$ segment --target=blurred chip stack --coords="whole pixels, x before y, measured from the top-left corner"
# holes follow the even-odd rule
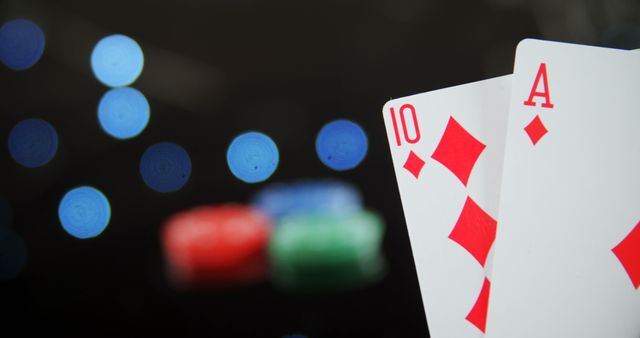
[[[162,238],[166,258],[168,262],[170,275],[178,285],[191,286],[224,286],[242,284],[263,280],[267,268],[265,252],[268,243],[271,226],[271,220],[261,212],[251,207],[237,204],[225,204],[199,207],[181,212],[170,217],[165,225]]]
[[[299,214],[318,214],[323,215],[328,214],[335,215],[348,214],[362,209],[362,198],[358,190],[352,185],[342,181],[331,179],[323,180],[302,180],[290,183],[274,183],[257,192],[252,200],[254,206],[270,216],[276,221],[288,216]]]
[[[384,232],[384,226],[380,217],[373,212],[363,209],[361,195],[352,185],[335,180],[303,181],[286,184],[273,185],[259,192],[253,200],[255,206],[274,218],[274,228],[269,247],[269,257],[272,269],[271,273],[274,284],[284,289],[293,290],[312,291],[322,289],[332,290],[356,287],[366,285],[378,279],[384,270],[384,259],[380,252],[380,247]]]

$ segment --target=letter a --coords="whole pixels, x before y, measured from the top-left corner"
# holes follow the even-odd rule
[[[545,102],[540,105],[544,108],[552,108],[555,106],[550,102],[550,98],[547,72],[545,63],[541,63],[534,81],[528,100],[524,101],[524,105],[531,106],[536,106],[536,102],[533,101],[533,98],[537,96],[545,98]],[[536,91],[538,87],[541,77],[543,81],[543,91],[541,92]]]

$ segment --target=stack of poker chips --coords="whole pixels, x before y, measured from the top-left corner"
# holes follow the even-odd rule
[[[287,184],[281,183],[269,185],[255,194],[251,205],[229,204],[202,206],[179,212],[168,218],[163,228],[162,241],[170,279],[175,286],[188,288],[236,286],[264,280],[269,269],[272,280],[277,286],[287,290],[343,289],[367,285],[379,279],[384,272],[385,262],[380,250],[384,229],[383,221],[377,214],[363,208],[361,195],[355,187],[345,182],[334,180],[307,180]]]
[[[274,224],[268,250],[272,279],[276,286],[289,290],[307,290],[352,288],[368,284],[378,279],[384,271],[384,259],[380,252],[380,247],[384,232],[383,222],[379,216],[372,212],[363,208],[360,193],[352,185],[336,180],[323,180],[319,181],[301,181],[288,184],[278,184],[269,186],[256,194],[253,199],[253,205],[272,217]]]
[[[188,287],[221,286],[244,284],[263,280],[267,270],[265,250],[268,244],[271,227],[271,219],[260,211],[250,206],[235,204],[224,204],[198,207],[178,213],[168,219],[163,230],[162,239],[170,277],[176,285]]]

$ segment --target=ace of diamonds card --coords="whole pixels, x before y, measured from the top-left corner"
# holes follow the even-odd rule
[[[597,337],[636,338],[640,335],[640,179],[640,59],[634,52],[537,40],[524,40],[517,48],[508,122],[501,194],[499,225],[492,276],[493,280],[486,333],[488,337],[508,338],[515,337]]]

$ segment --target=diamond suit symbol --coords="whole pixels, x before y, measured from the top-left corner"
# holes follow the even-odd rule
[[[466,186],[471,172],[478,158],[486,146],[475,138],[468,132],[452,117],[450,117],[444,133],[436,149],[431,157],[445,166]]]
[[[466,250],[484,267],[489,251],[495,239],[496,234],[497,222],[468,196],[461,213],[452,231],[449,236],[450,239],[456,242]]]
[[[421,171],[425,164],[425,161],[423,160],[417,155],[412,151],[410,151],[410,152],[407,159],[404,164],[403,167],[404,168],[410,172],[416,179],[418,178]]]
[[[536,145],[538,142],[548,131],[542,122],[542,121],[538,115],[524,128],[524,129],[527,134],[534,145]]]
[[[640,221],[634,228],[616,247],[612,249],[613,253],[615,254],[627,273],[632,283],[636,289],[640,288]]]
[[[491,285],[489,280],[485,277],[480,293],[473,307],[465,319],[471,323],[484,333],[486,328],[486,322],[490,290]]]

